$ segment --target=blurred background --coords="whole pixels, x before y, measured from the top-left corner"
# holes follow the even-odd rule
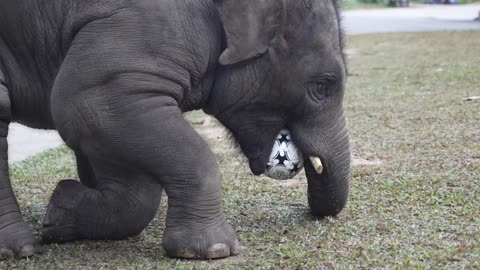
[[[416,4],[468,4],[478,2],[480,1],[476,0],[344,0],[344,6],[346,9],[357,8],[367,8],[376,7],[389,6],[393,7],[398,6],[408,6],[411,4],[415,5]]]

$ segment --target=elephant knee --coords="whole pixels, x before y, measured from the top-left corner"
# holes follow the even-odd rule
[[[59,183],[52,196],[44,221],[43,237],[45,242],[62,242],[81,239],[100,240],[119,240],[139,234],[149,223],[154,217],[159,206],[162,189],[159,184],[140,185],[136,183],[125,186],[114,183],[104,184],[95,189],[89,188],[74,180],[64,180]]]
[[[100,227],[101,232],[92,232],[101,238],[113,240],[123,239],[140,234],[145,227],[147,227],[156,214],[158,208],[160,203],[162,189],[158,184],[158,187],[151,186],[148,188],[137,189],[134,191],[130,190],[126,192],[117,193],[113,196],[105,194],[105,200],[109,202],[106,204],[108,209],[104,209],[104,214],[108,221],[103,228]]]
[[[112,240],[123,239],[140,234],[147,225],[152,221],[156,214],[160,201],[160,193],[156,196],[145,196],[145,194],[140,194],[135,198],[121,198],[118,207],[121,208],[117,213],[113,213],[113,218],[111,218],[111,222],[107,226],[111,228],[104,228],[110,234],[107,238]],[[150,197],[148,198],[137,198],[139,197]],[[130,205],[126,205],[127,202]]]

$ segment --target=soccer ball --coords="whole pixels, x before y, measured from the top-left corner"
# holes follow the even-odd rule
[[[301,152],[295,145],[292,140],[291,136],[288,130],[284,129],[283,128],[277,136],[264,173],[267,176],[279,180],[284,180],[292,178],[303,168],[303,157]]]

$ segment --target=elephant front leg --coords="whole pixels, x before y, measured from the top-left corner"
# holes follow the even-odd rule
[[[116,112],[103,112],[101,122],[75,122],[85,119],[96,119],[92,117],[78,117],[70,114],[68,125],[62,125],[65,121],[58,120],[58,129],[61,135],[74,145],[79,145],[93,166],[93,172],[84,175],[94,175],[98,184],[92,188],[88,188],[85,184],[91,181],[82,180],[82,184],[70,181],[60,183],[54,193],[45,219],[44,240],[50,242],[66,241],[83,238],[94,239],[118,239],[117,234],[105,236],[115,224],[120,224],[115,217],[126,214],[122,222],[134,222],[139,219],[127,216],[141,212],[144,207],[136,208],[123,212],[123,205],[132,201],[129,196],[139,196],[143,198],[161,193],[151,188],[139,190],[132,189],[140,184],[137,174],[149,176],[164,188],[168,196],[168,210],[163,242],[163,246],[169,256],[173,257],[193,259],[209,259],[225,257],[239,253],[235,232],[227,223],[222,210],[222,192],[221,179],[216,159],[206,143],[184,119],[178,107],[161,105],[174,103],[167,99],[158,101],[159,105],[153,109],[141,111],[138,107],[128,105],[134,103],[122,98],[120,105],[110,101],[109,106],[99,106]],[[130,186],[131,194],[118,193],[118,188],[110,184],[105,187],[104,182],[110,179],[121,179]],[[105,188],[113,188],[117,192],[117,196],[106,196]],[[78,111],[84,115],[90,115],[89,107],[77,107]],[[112,163],[111,167],[102,165],[103,162]],[[74,131],[70,130],[72,126],[81,127]],[[68,112],[56,114],[64,117]],[[86,129],[90,139],[86,141]],[[114,221],[106,226],[106,221]],[[102,229],[93,231],[87,228]],[[122,237],[128,234],[121,233]]]
[[[74,45],[70,50],[71,59],[78,60],[73,64],[64,63],[52,93],[52,115],[59,133],[71,147],[80,147],[83,153],[94,167],[94,174],[97,182],[101,182],[105,179],[116,179],[110,175],[123,167],[150,176],[164,188],[168,196],[168,210],[163,242],[163,246],[169,256],[192,259],[209,259],[226,257],[238,253],[237,241],[235,231],[227,224],[222,207],[222,192],[221,179],[216,159],[206,143],[184,119],[175,99],[164,93],[183,93],[183,87],[159,76],[144,73],[116,74],[89,73],[91,69],[81,72],[81,64],[85,59],[76,59],[75,54],[84,55]],[[50,232],[53,227],[61,228],[57,216],[64,220],[67,226],[70,218],[63,218],[62,208],[73,209],[73,223],[78,234],[79,223],[87,225],[95,221],[98,202],[112,202],[112,206],[119,206],[115,202],[122,202],[122,196],[107,200],[84,187],[72,186],[59,187],[54,194],[49,212],[46,217],[46,227]],[[91,91],[80,90],[83,85],[71,80],[80,72],[82,76],[101,77],[98,81],[107,82]],[[108,170],[98,167],[96,163],[105,161],[116,165],[116,169]],[[88,214],[80,215],[81,205],[85,205],[85,209],[92,209]],[[134,177],[130,177],[129,185],[138,185]],[[67,188],[72,190],[73,200],[66,195]],[[142,190],[146,195],[153,190]],[[82,191],[82,198],[77,196]],[[101,184],[93,188],[99,189]]]
[[[34,237],[32,232],[28,225],[24,222],[16,199],[12,189],[9,177],[8,156],[7,152],[8,148],[7,137],[10,118],[10,101],[6,87],[2,83],[2,75],[0,70],[0,259],[4,259],[17,255],[24,257],[33,255],[33,251]]]
[[[211,259],[227,257],[239,253],[238,243],[234,229],[225,220],[222,205],[222,192],[221,177],[216,159],[208,146],[203,140],[181,117],[175,121],[169,121],[164,128],[170,131],[168,138],[162,138],[161,141],[177,147],[173,153],[167,153],[163,161],[164,165],[170,167],[162,177],[168,198],[168,208],[166,224],[163,240],[163,246],[167,254],[172,257],[191,259]]]
[[[190,259],[211,259],[227,257],[239,253],[238,243],[234,229],[225,220],[221,206],[221,192],[217,188],[207,183],[206,184],[186,186],[171,186],[167,191],[169,198],[166,226],[163,239],[163,246],[167,254],[171,257]],[[203,178],[202,181],[207,179]]]
[[[185,163],[183,171],[191,171],[183,176],[179,170],[179,178],[170,179],[166,189],[168,196],[168,208],[166,226],[163,239],[163,245],[167,254],[172,257],[191,259],[210,259],[227,257],[238,254],[238,245],[234,229],[226,222],[222,208],[222,196],[220,178],[216,168],[216,164],[212,161],[200,161],[194,158],[191,163]],[[210,156],[210,153],[200,152],[199,156]],[[198,170],[193,172],[189,169]]]

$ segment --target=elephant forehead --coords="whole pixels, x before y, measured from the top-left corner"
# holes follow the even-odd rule
[[[295,43],[298,45],[310,46],[335,47],[340,48],[339,37],[341,33],[340,24],[340,20],[335,0],[316,0],[311,2],[311,7],[309,8],[304,5],[300,4],[303,1],[295,1],[294,7],[292,8],[287,7],[287,22],[285,30],[287,39],[290,44]]]

